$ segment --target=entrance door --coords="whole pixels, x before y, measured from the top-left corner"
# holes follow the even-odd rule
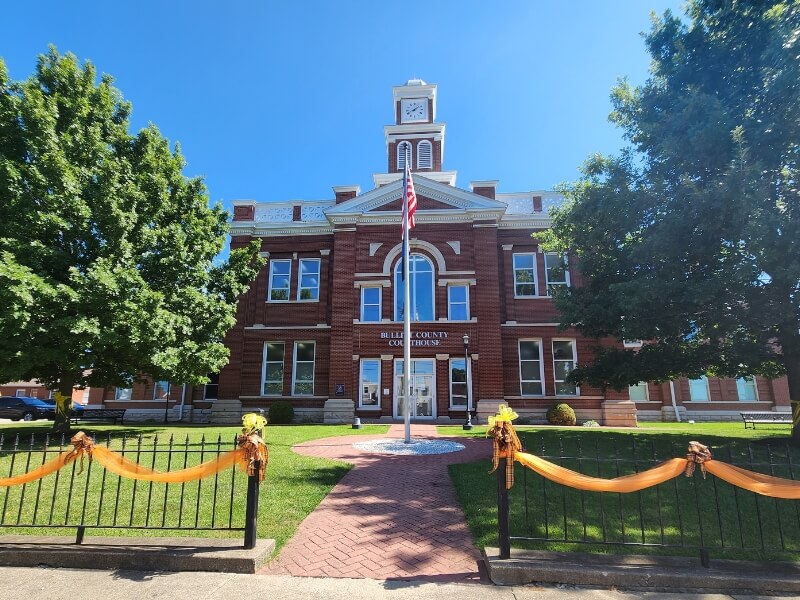
[[[411,408],[411,418],[432,419],[436,417],[435,393],[435,359],[411,359],[411,385],[413,402]],[[403,377],[403,360],[399,359],[395,361],[395,370],[394,417],[399,418],[405,418],[405,409]]]

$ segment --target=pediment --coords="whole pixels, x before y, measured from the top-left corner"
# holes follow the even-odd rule
[[[428,179],[420,175],[414,175],[414,186],[418,201],[417,211],[444,211],[451,210],[455,212],[486,210],[490,212],[505,211],[507,204],[457,188]],[[369,213],[383,213],[402,210],[402,181],[400,180],[372,190],[362,195],[327,209],[326,213],[329,217],[349,215],[365,215]]]

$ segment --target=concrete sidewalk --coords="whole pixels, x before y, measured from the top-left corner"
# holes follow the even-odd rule
[[[16,598],[56,600],[74,600],[78,598],[100,598],[107,600],[142,598],[209,600],[230,600],[234,598],[267,598],[274,600],[416,600],[424,599],[459,600],[567,600],[577,598],[588,600],[666,600],[678,598],[682,600],[732,600],[732,596],[721,594],[692,594],[644,592],[623,592],[612,589],[590,589],[567,586],[552,587],[534,586],[500,587],[478,584],[437,583],[417,580],[389,580],[246,575],[202,572],[188,573],[167,573],[132,571],[103,571],[67,569],[0,567],[0,599]],[[735,595],[736,600],[769,598],[765,596]]]

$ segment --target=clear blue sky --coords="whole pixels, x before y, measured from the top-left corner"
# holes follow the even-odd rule
[[[331,186],[359,184],[364,192],[372,188],[372,172],[386,172],[383,126],[393,121],[391,88],[415,76],[438,85],[438,120],[447,123],[444,169],[459,171],[457,185],[465,189],[471,180],[498,179],[500,193],[552,188],[557,183],[577,178],[579,165],[593,152],[614,153],[624,144],[618,131],[607,122],[610,89],[621,75],[638,84],[646,79],[649,60],[640,33],[650,29],[650,11],[683,13],[679,0],[558,0],[389,2],[371,1],[140,0],[136,1],[44,0],[4,4],[0,53],[14,79],[26,79],[34,70],[36,58],[50,43],[93,62],[100,72],[111,74],[124,95],[133,105],[133,126],[137,129],[153,121],[172,142],[179,142],[188,162],[185,174],[204,176],[211,198],[229,206],[232,199],[280,200],[333,198]]]

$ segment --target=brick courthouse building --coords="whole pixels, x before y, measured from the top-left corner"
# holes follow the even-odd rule
[[[269,262],[239,303],[237,324],[226,338],[232,357],[219,376],[218,397],[209,404],[213,421],[238,421],[241,411],[287,399],[293,405],[297,421],[350,422],[355,415],[367,420],[402,420],[399,376],[402,372],[402,288],[399,282],[402,171],[408,151],[419,205],[411,238],[412,384],[417,398],[412,408],[412,419],[463,422],[468,405],[476,409],[480,423],[503,401],[514,407],[524,421],[541,422],[548,407],[563,400],[575,408],[580,420],[593,419],[607,425],[635,425],[637,418],[674,420],[671,384],[635,386],[623,392],[571,385],[563,380],[576,361],[590,360],[592,342],[571,330],[558,330],[558,315],[547,292],[558,285],[580,285],[580,275],[572,270],[555,270],[562,258],[541,251],[534,234],[549,227],[548,210],[562,200],[555,192],[497,193],[498,181],[474,181],[465,190],[456,186],[456,172],[443,169],[445,124],[437,121],[437,87],[415,79],[393,89],[395,123],[385,127],[387,172],[374,175],[375,188],[362,194],[357,186],[334,186],[335,198],[328,201],[255,202],[234,201],[231,248],[241,247],[257,237]],[[785,380],[676,380],[675,403],[687,418],[736,418],[744,400],[749,410],[790,410]]]

